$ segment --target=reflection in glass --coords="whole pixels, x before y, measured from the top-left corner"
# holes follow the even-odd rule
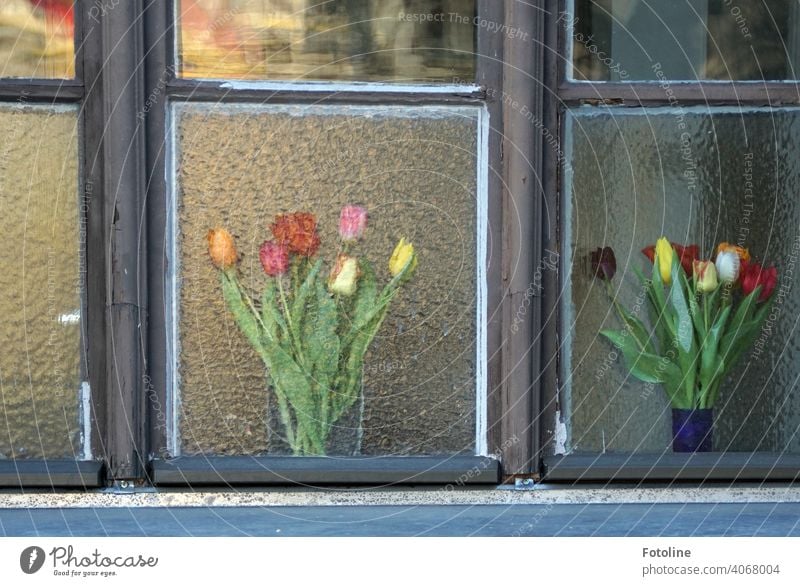
[[[0,4],[0,77],[65,78],[74,78],[74,23],[73,0],[4,0]]]
[[[800,65],[800,4],[792,0],[733,2],[725,0],[660,0],[656,2],[640,0],[574,0],[572,36],[573,67],[569,73],[576,81],[622,81],[667,79],[680,80],[774,80],[797,79]]]
[[[0,215],[3,219],[3,247],[0,253],[0,297],[2,348],[0,355],[0,458],[75,458],[80,455],[79,394],[81,387],[81,298],[80,229],[78,200],[77,107],[0,106],[0,131],[5,139],[0,153]]]
[[[183,77],[290,80],[389,81],[393,82],[414,81],[457,83],[474,81],[475,23],[475,0],[387,0],[379,2],[360,0],[336,0],[325,2],[306,0],[176,0],[180,31],[179,38],[178,73]]]
[[[419,256],[416,274],[396,298],[365,358],[362,454],[474,453],[476,448],[477,194],[479,107],[270,106],[185,104],[175,107],[176,162],[177,327],[178,441],[182,453],[245,454],[289,452],[274,397],[267,390],[264,364],[241,333],[222,299],[219,274],[208,258],[207,231],[217,226],[229,228],[240,252],[240,279],[250,291],[261,292],[266,281],[259,259],[259,247],[269,236],[269,225],[279,213],[300,211],[316,213],[327,275],[333,260],[340,209],[351,202],[369,209],[366,237],[350,252],[371,261],[382,284],[388,280],[390,255],[402,235],[412,241]],[[345,453],[333,447],[328,454]]]
[[[588,108],[569,111],[567,119],[565,251],[572,270],[566,278],[563,326],[567,339],[563,370],[565,383],[563,412],[568,414],[569,449],[579,452],[625,451],[670,452],[670,406],[662,389],[628,377],[626,367],[599,330],[621,328],[602,283],[590,277],[589,251],[610,245],[616,253],[617,273],[613,283],[622,304],[629,309],[645,303],[633,269],[651,266],[640,251],[662,234],[674,242],[699,245],[702,257],[709,258],[713,244],[724,241],[748,247],[754,258],[776,265],[780,279],[775,304],[758,340],[723,384],[715,411],[714,448],[721,451],[800,451],[800,396],[796,388],[800,367],[800,338],[797,334],[800,294],[794,277],[800,265],[800,167],[796,153],[800,145],[800,109],[657,109],[642,111]]]

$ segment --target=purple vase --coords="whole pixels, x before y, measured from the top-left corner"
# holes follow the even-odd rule
[[[708,452],[712,450],[713,409],[672,409],[673,452]]]

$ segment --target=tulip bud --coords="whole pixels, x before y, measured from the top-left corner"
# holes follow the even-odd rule
[[[396,276],[411,262],[411,266],[406,274],[407,277],[411,275],[417,266],[417,258],[414,249],[413,244],[409,242],[403,237],[396,246],[391,256],[389,263],[389,269],[392,276]]]
[[[706,293],[713,292],[718,286],[717,273],[715,265],[710,261],[693,260],[693,272],[697,291],[701,293]]]
[[[339,231],[341,239],[345,242],[354,242],[358,240],[362,237],[366,227],[368,214],[366,209],[359,206],[349,205],[342,208],[340,216]]]
[[[289,262],[289,257],[288,248],[284,245],[271,241],[265,241],[260,248],[259,253],[259,258],[266,274],[270,276],[276,276],[284,274],[288,268]]]
[[[225,270],[235,265],[237,261],[237,253],[235,243],[233,237],[227,230],[220,228],[216,228],[207,232],[207,238],[209,254],[214,265],[223,270]]]
[[[590,257],[593,275],[602,280],[611,280],[616,272],[616,260],[612,247],[607,247],[601,248],[599,247],[590,253]]]
[[[740,259],[736,252],[728,251],[718,252],[715,263],[719,281],[725,284],[735,283],[738,278],[740,270]]]
[[[660,237],[656,243],[655,256],[663,283],[668,286],[671,282],[671,271],[674,252],[672,245],[665,237]]]
[[[345,296],[350,296],[354,294],[356,290],[358,277],[360,273],[357,258],[343,254],[339,254],[337,258],[328,280],[328,289],[333,293]]]

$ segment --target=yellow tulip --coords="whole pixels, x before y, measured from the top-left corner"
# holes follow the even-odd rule
[[[389,263],[389,270],[392,275],[396,276],[405,269],[407,265],[411,264],[406,274],[406,277],[411,276],[417,265],[417,258],[414,249],[413,244],[409,242],[403,237],[396,246],[391,256]]]
[[[715,265],[712,261],[693,260],[693,270],[697,292],[704,293],[713,292],[718,286],[717,272]]]
[[[657,240],[655,254],[662,281],[668,286],[671,282],[671,273],[674,251],[672,245],[665,237],[662,237]]]

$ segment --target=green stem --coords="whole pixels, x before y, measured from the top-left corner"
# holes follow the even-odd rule
[[[302,366],[304,365],[304,359],[299,340],[298,334],[295,330],[284,291],[283,282],[282,278],[277,278],[279,294],[286,322],[289,332],[289,342],[294,348],[298,359],[298,363]]]

